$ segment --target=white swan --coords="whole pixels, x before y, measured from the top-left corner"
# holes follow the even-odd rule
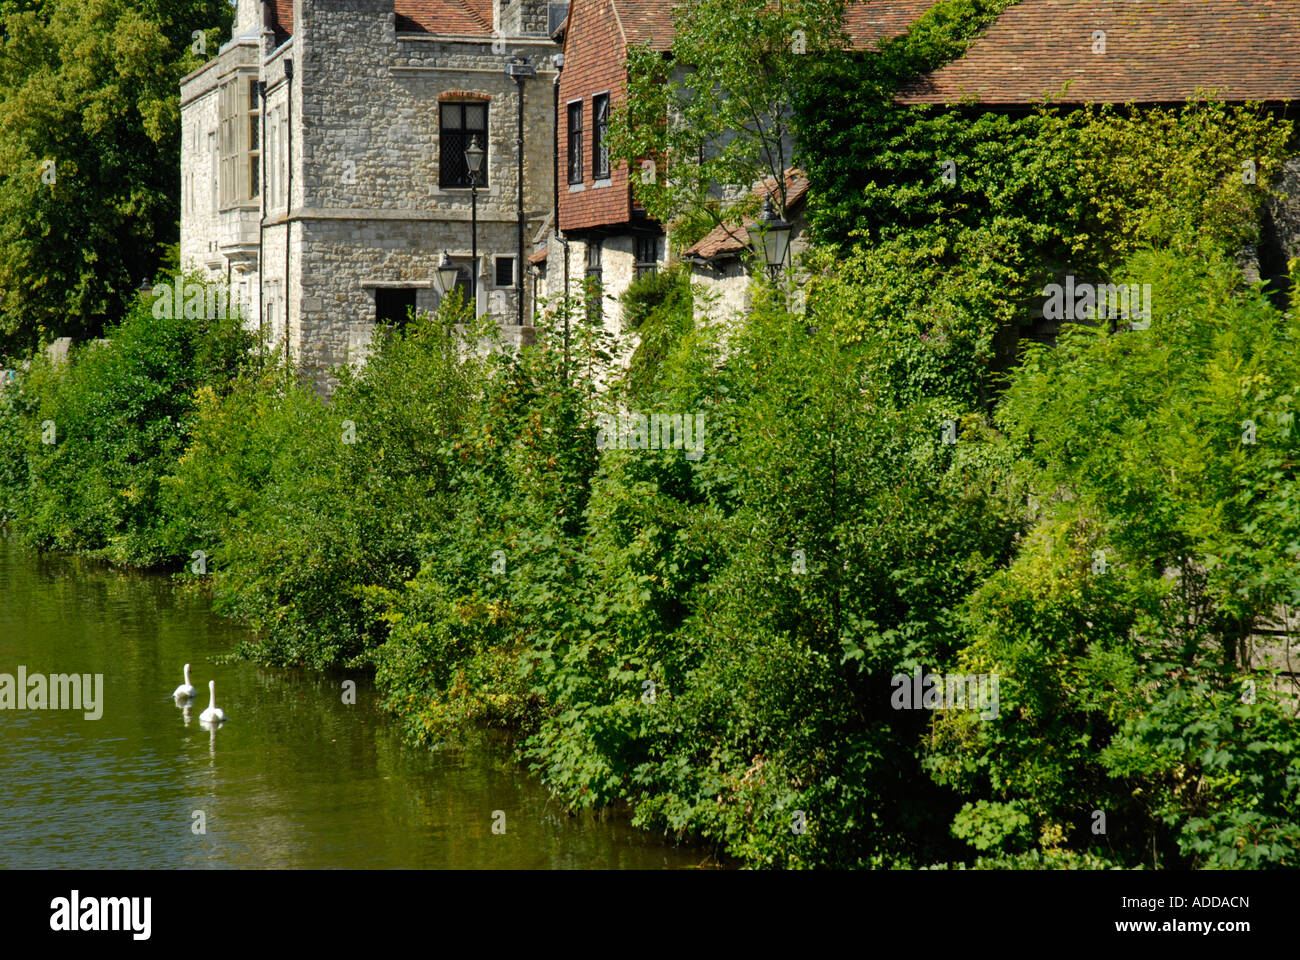
[[[173,698],[179,700],[189,700],[196,696],[197,692],[196,688],[192,685],[190,677],[190,665],[185,663],[184,670],[184,683],[176,688],[173,694]]]
[[[210,705],[200,714],[200,721],[211,723],[219,723],[225,720],[226,716],[222,710],[215,705],[215,680],[209,680]]]

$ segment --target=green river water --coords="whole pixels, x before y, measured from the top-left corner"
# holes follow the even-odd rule
[[[503,747],[486,742],[469,748],[430,750],[406,745],[378,706],[370,684],[358,681],[355,706],[343,703],[342,677],[213,661],[236,647],[243,628],[209,612],[207,599],[176,588],[167,578],[119,572],[72,558],[33,558],[0,539],[0,674],[57,674],[103,674],[102,717],[87,720],[83,710],[0,708],[0,868],[679,868],[700,866],[706,854],[670,844],[613,816],[568,815]],[[200,725],[209,680],[216,680],[217,702],[230,719],[215,731]],[[170,699],[188,661],[199,694],[187,714]],[[200,810],[206,832],[195,832]]]

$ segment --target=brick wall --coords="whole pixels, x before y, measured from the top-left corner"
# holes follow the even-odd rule
[[[566,232],[595,226],[628,222],[632,216],[627,168],[614,165],[609,181],[597,186],[592,174],[593,95],[609,91],[612,106],[622,102],[626,94],[626,51],[610,0],[574,0],[570,8],[570,21],[565,44],[565,66],[560,79],[558,128],[559,158],[560,228]],[[567,176],[569,103],[580,98],[582,103],[583,129],[583,184],[569,185]]]

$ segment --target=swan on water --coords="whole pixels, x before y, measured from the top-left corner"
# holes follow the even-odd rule
[[[176,688],[173,694],[173,698],[177,700],[189,700],[196,696],[197,692],[196,688],[192,685],[190,675],[190,664],[184,664],[184,683]]]
[[[226,716],[222,710],[215,705],[215,680],[209,680],[210,704],[200,715],[200,720],[210,723],[219,723],[225,720]]]

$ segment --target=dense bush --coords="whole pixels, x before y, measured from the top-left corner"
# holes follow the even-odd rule
[[[687,285],[689,274],[684,265],[678,264],[662,270],[653,271],[636,278],[627,288],[619,298],[622,311],[622,327],[624,334],[638,330],[647,318],[663,307],[666,302],[679,296],[683,287]]]
[[[695,310],[694,297],[689,272],[684,265],[678,264],[656,273],[644,276],[633,283],[621,298],[625,331],[637,331],[637,345],[630,359],[627,382],[633,396],[638,396],[653,389],[666,359],[682,342],[693,326]]]
[[[164,482],[174,514],[185,520],[173,530],[175,554],[185,556],[200,548],[207,554],[218,608],[256,625],[262,638],[253,654],[266,661],[324,666],[350,662],[384,640],[386,629],[368,610],[366,590],[395,587],[416,572],[427,537],[452,515],[454,446],[475,392],[483,361],[467,355],[454,323],[466,318],[451,304],[435,318],[426,317],[386,340],[360,372],[344,371],[331,401],[326,402],[308,385],[279,369],[244,381],[226,397],[207,390],[199,395],[190,447]]]
[[[954,714],[936,725],[935,774],[990,810],[983,848],[1016,854],[1035,842],[1043,853],[1065,846],[1127,861],[1212,866],[1296,865],[1300,846],[1296,801],[1300,748],[1293,726],[1294,703],[1277,696],[1272,670],[1251,664],[1248,647],[1254,629],[1300,601],[1297,403],[1297,320],[1278,313],[1258,291],[1247,288],[1234,266],[1207,251],[1198,259],[1144,253],[1128,269],[1153,284],[1152,328],[1113,335],[1073,325],[1056,348],[1035,347],[1017,372],[997,418],[1018,449],[1038,504],[1035,526],[1014,563],[976,591],[967,610],[973,642],[962,655],[971,669],[1001,674],[1003,705],[998,718],[978,724]],[[1105,833],[1094,833],[1095,810],[1107,816]]]
[[[53,363],[45,353],[37,353],[9,389],[0,394],[0,425],[5,517],[24,541],[39,549],[77,550],[130,566],[157,566],[169,560],[167,528],[173,520],[164,503],[159,482],[186,447],[199,391],[221,392],[252,363],[252,342],[236,316],[207,320],[154,318],[151,302],[139,297],[121,323],[107,331],[108,341],[78,344],[66,363]]]

